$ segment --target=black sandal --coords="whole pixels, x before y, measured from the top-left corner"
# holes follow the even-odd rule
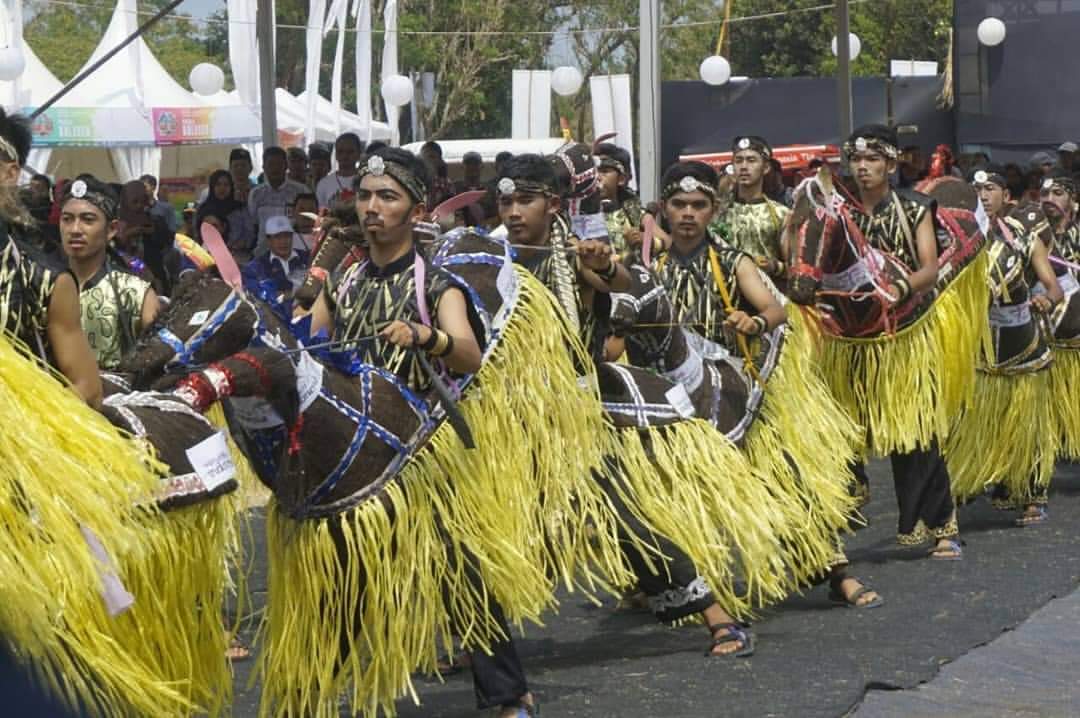
[[[723,623],[709,626],[709,631],[713,636],[711,645],[705,655],[709,657],[722,658],[743,658],[752,656],[755,649],[754,637],[748,626],[737,623]],[[713,652],[715,648],[731,642],[739,642],[743,647],[731,653],[719,654]],[[722,630],[726,632],[718,638],[716,634]]]
[[[830,584],[830,588],[828,596],[829,601],[835,604],[844,606],[848,608],[863,609],[872,609],[884,605],[884,598],[879,594],[872,600],[863,604],[858,603],[859,598],[871,592],[877,593],[870,585],[858,579],[855,579],[861,586],[849,597],[845,595],[839,584]]]

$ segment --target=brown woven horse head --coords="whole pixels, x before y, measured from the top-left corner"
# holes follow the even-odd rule
[[[819,308],[825,331],[842,336],[869,337],[910,324],[929,308],[937,294],[975,257],[985,241],[976,214],[978,199],[973,187],[957,178],[944,177],[931,180],[918,188],[936,202],[933,214],[939,249],[938,263],[939,281],[935,292],[927,292],[895,305],[884,294],[889,283],[907,275],[908,269],[894,256],[870,247],[851,214],[858,201],[841,194],[828,170],[824,167],[817,175],[804,183],[797,192],[792,221],[798,236],[793,248],[789,296],[795,303]]]

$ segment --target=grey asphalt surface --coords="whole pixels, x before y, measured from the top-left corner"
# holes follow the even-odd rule
[[[996,511],[983,499],[961,508],[960,519],[966,557],[960,563],[925,560],[923,551],[895,546],[896,507],[888,463],[875,461],[870,467],[872,500],[865,513],[871,524],[849,538],[847,546],[853,573],[885,595],[886,605],[870,611],[831,606],[824,587],[813,588],[764,613],[754,625],[758,647],[750,659],[705,659],[708,635],[700,624],[673,629],[655,623],[647,613],[615,612],[613,599],[596,608],[577,595],[564,595],[559,613],[549,616],[544,627],[530,627],[516,642],[545,718],[744,716],[838,717],[852,714],[866,700],[858,716],[923,716],[880,703],[880,699],[923,693],[909,690],[936,678],[943,666],[1002,636],[1057,597],[1068,596],[1080,583],[1080,466],[1060,465],[1051,490],[1050,522],[1030,529],[1013,527],[1011,514]],[[1057,678],[1023,666],[1041,650],[1068,669],[1080,660],[1080,639],[1049,628],[1030,635],[1011,675],[1000,671],[1000,691],[1053,690]],[[416,682],[422,705],[400,701],[398,714],[404,718],[459,718],[488,715],[475,709],[470,675],[466,671],[443,682],[418,676]],[[237,664],[234,716],[256,716],[259,686],[246,689],[253,661]],[[261,527],[256,523],[256,568],[249,583],[257,606],[265,599],[265,562],[262,554]],[[1080,715],[1080,709],[1069,712],[997,713],[992,709],[962,713],[944,709],[932,715],[1029,716]],[[974,664],[976,673],[999,670],[993,661]],[[1080,613],[1076,608],[1058,613],[1059,624]],[[950,666],[947,681],[970,680],[968,674],[953,674]],[[1009,663],[1010,648],[994,660]]]

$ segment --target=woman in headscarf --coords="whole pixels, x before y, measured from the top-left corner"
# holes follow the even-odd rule
[[[243,204],[234,199],[234,181],[228,170],[217,170],[209,177],[209,191],[206,199],[198,208],[194,229],[197,240],[201,241],[199,233],[202,223],[210,217],[216,218],[225,230],[222,234],[238,263],[242,263],[250,260],[256,239],[254,225]]]

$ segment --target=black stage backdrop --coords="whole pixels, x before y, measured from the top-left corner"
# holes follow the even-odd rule
[[[957,135],[960,144],[989,146],[997,160],[1003,156],[1054,148],[1064,140],[1080,141],[1080,42],[1080,0],[1056,0],[1049,2],[1026,0],[955,0],[954,37]],[[998,17],[1006,23],[1007,33],[1004,43],[992,48],[982,47],[977,40],[977,25],[988,16]]]
[[[835,78],[783,78],[741,81],[714,88],[699,81],[664,81],[662,88],[662,139],[661,156],[665,165],[676,160],[678,155],[728,151],[733,137],[745,134],[762,135],[774,146],[801,144],[840,144],[837,104]],[[854,124],[885,123],[890,119],[890,94],[892,107],[891,117],[895,125],[917,128],[917,132],[901,134],[902,145],[920,145],[927,157],[936,144],[955,142],[951,113],[936,108],[943,81],[935,76],[889,79],[881,78],[853,78]]]

